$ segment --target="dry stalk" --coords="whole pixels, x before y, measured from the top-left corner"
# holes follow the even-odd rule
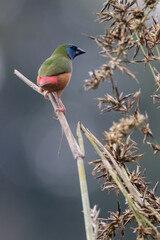
[[[89,240],[93,240],[93,232],[91,220],[90,211],[89,195],[88,194],[87,183],[85,174],[85,170],[83,161],[84,155],[84,150],[82,138],[80,132],[80,130],[77,130],[78,139],[79,141],[79,146],[78,144],[72,133],[68,123],[65,116],[62,112],[57,112],[56,114],[67,139],[69,145],[73,156],[76,161],[77,159],[77,165],[79,176],[79,180],[80,184],[81,194],[83,209],[85,225],[86,233],[86,239]],[[43,95],[43,94],[38,86],[33,83],[17,70],[14,70],[14,73],[24,82],[30,87],[34,90]],[[53,93],[48,93],[48,97],[55,111],[59,106],[58,103],[57,95]]]

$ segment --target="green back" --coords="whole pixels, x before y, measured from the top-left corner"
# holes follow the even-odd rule
[[[66,49],[66,45],[61,45],[63,46],[58,47],[53,53],[50,58],[46,59],[39,69],[38,74],[40,76],[54,76],[65,73],[70,73],[72,70],[72,63],[70,59],[67,54]]]

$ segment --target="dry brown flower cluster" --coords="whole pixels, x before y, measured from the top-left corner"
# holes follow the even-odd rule
[[[104,34],[97,37],[89,36],[100,46],[102,55],[107,57],[108,61],[101,66],[100,68],[89,73],[90,77],[88,80],[85,80],[85,89],[97,89],[100,83],[109,80],[112,85],[113,92],[113,96],[107,93],[104,98],[98,98],[99,103],[98,105],[102,113],[114,111],[122,113],[123,117],[117,122],[113,122],[113,124],[108,131],[104,131],[103,137],[104,143],[103,147],[107,150],[102,152],[104,157],[113,168],[113,173],[117,170],[111,159],[112,156],[119,167],[127,177],[139,197],[143,200],[144,204],[139,204],[132,193],[127,189],[129,189],[121,175],[118,176],[122,182],[123,186],[127,191],[131,204],[124,194],[127,206],[125,210],[121,213],[120,203],[118,203],[118,212],[110,212],[110,217],[101,219],[99,216],[100,210],[95,206],[92,210],[91,215],[96,239],[111,239],[119,233],[121,233],[121,239],[124,237],[125,229],[128,224],[133,222],[137,222],[137,227],[132,230],[137,234],[137,239],[160,239],[159,226],[160,228],[160,198],[155,195],[157,184],[153,190],[150,190],[144,176],[144,172],[140,171],[139,165],[136,170],[130,171],[126,165],[127,162],[135,162],[143,156],[143,153],[136,153],[138,149],[137,143],[131,138],[134,130],[138,128],[143,135],[143,143],[148,143],[156,155],[160,150],[160,146],[149,141],[154,138],[150,129],[147,115],[140,112],[140,90],[134,93],[130,93],[124,96],[119,92],[118,87],[115,83],[113,76],[116,69],[137,80],[135,75],[131,72],[128,65],[142,62],[149,65],[151,71],[156,84],[156,91],[160,90],[160,74],[156,68],[152,67],[152,60],[160,60],[160,52],[158,48],[160,41],[160,25],[157,20],[156,16],[152,17],[152,12],[160,1],[152,0],[145,0],[141,1],[133,0],[107,0],[104,4],[102,10],[97,14],[99,23],[108,23]],[[112,170],[107,169],[102,158],[89,163],[95,165],[93,171],[93,175],[98,174],[97,178],[103,178],[102,190],[109,190],[114,189],[118,195],[122,190],[117,183],[111,174]],[[152,95],[154,103],[160,100],[160,96],[157,92]],[[143,59],[138,59],[140,50],[143,55]],[[136,206],[132,208],[132,204]]]
[[[120,111],[122,113],[127,113],[129,112],[140,95],[140,91],[139,91],[134,94],[131,93],[124,96],[123,97],[123,93],[119,94],[117,86],[114,86],[115,98],[108,94],[107,93],[105,98],[98,98],[99,102],[99,108],[101,108],[103,103],[108,104],[102,111],[102,113],[112,111],[110,110],[116,111]]]
[[[110,216],[107,218],[99,218],[100,209],[99,211],[94,207],[92,211],[92,217],[94,225],[94,229],[98,229],[97,232],[97,239],[105,239],[105,237],[112,237],[116,235],[121,230],[121,237],[123,237],[125,232],[125,225],[130,224],[136,220],[134,214],[130,208],[127,206],[123,213],[121,213],[120,204],[118,202],[118,212],[114,213],[115,212],[110,212]],[[155,192],[158,184],[156,184],[153,190],[148,189],[148,183],[145,182],[144,172],[140,172],[140,167],[137,165],[137,169],[130,173],[130,172],[125,165],[125,169],[129,177],[130,181],[138,190],[146,201],[148,205],[144,206],[139,209],[139,213],[140,213],[144,216],[149,219],[152,224],[159,225],[159,221],[154,213],[160,213],[160,198],[155,196]],[[107,172],[100,159],[96,161],[91,163],[98,164],[93,171],[93,175],[97,172],[101,174],[98,178],[102,176],[105,180],[101,190],[110,190],[114,189],[118,195],[120,190],[112,179],[108,172]],[[147,225],[143,229],[144,238],[140,238],[141,235],[138,228],[133,230],[138,232],[137,239],[144,239],[148,236],[154,237],[151,239],[159,239],[160,236],[155,233],[151,227],[149,234]]]
[[[160,26],[156,17],[152,17],[152,25],[150,26],[147,25],[151,12],[157,5],[159,1],[153,0],[147,1],[143,1],[142,5],[138,5],[140,1],[134,0],[130,1],[122,0],[107,0],[100,12],[97,14],[98,18],[97,20],[101,23],[108,22],[110,26],[106,28],[105,34],[98,37],[89,36],[100,46],[103,55],[107,57],[109,61],[101,66],[99,70],[91,71],[89,80],[85,80],[85,89],[96,88],[102,80],[103,81],[108,80],[112,81],[113,75],[115,70],[118,69],[134,78],[136,78],[134,74],[124,65],[127,63],[134,64],[138,62],[150,63],[152,61],[160,58],[159,52],[157,47],[160,42]],[[135,58],[138,54],[141,47],[143,54],[143,59],[139,60],[134,60],[127,59],[131,49],[134,49],[133,58]],[[156,56],[153,49],[157,49],[157,54]]]

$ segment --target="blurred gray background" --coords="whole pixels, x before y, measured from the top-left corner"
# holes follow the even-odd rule
[[[62,99],[67,109],[67,119],[75,135],[77,123],[79,120],[94,133],[99,139],[103,138],[103,131],[108,129],[114,121],[118,120],[119,114],[111,113],[101,115],[97,105],[96,97],[103,97],[107,92],[111,94],[111,87],[108,82],[102,83],[97,91],[92,90],[85,92],[83,88],[84,80],[88,78],[89,71],[99,66],[107,60],[97,54],[101,51],[94,42],[87,38],[85,34],[94,35],[103,34],[105,25],[95,22],[95,13],[101,9],[104,0],[66,0],[38,0],[0,0],[0,238],[4,240],[48,240],[73,239],[80,240],[85,239],[85,235],[78,177],[76,163],[73,159],[65,138],[63,139],[60,156],[58,159],[58,151],[61,135],[61,129],[58,121],[53,119],[54,113],[50,103],[19,80],[13,73],[14,68],[20,71],[31,80],[36,82],[37,72],[40,65],[53,51],[59,45],[65,43],[73,43],[86,50],[86,54],[76,58],[73,63],[74,69],[71,82],[62,95]],[[154,80],[148,68],[144,69],[142,65],[131,68],[139,80],[140,84],[122,74],[116,73],[115,78],[120,89],[125,94],[142,88],[141,109],[143,113],[147,112],[150,118],[149,122],[154,135],[159,141],[159,112],[153,104],[150,96],[154,90]],[[116,197],[114,193],[109,194],[100,191],[101,180],[97,181],[91,174],[92,168],[87,162],[97,159],[96,154],[85,139],[86,155],[85,164],[91,203],[92,208],[96,203],[101,209],[101,217],[107,217],[109,212],[117,209]],[[148,182],[153,182],[152,187],[159,179],[159,156],[154,158],[148,146],[142,146],[142,136],[138,139],[141,152],[145,153],[144,159],[139,162],[142,167],[147,169],[146,174]],[[131,235],[130,230],[126,235],[125,239],[135,239],[135,235]],[[126,204],[122,196],[122,205]]]

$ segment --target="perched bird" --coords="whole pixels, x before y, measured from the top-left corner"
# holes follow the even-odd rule
[[[60,111],[64,113],[65,115],[66,110],[60,98],[63,90],[66,87],[70,80],[72,72],[72,60],[77,56],[81,54],[85,53],[85,51],[72,44],[67,44],[69,45],[62,45],[56,48],[52,55],[47,59],[45,60],[38,71],[37,84],[39,87],[46,91],[45,97],[50,92],[55,92],[57,95],[61,108],[57,108],[55,112]]]

